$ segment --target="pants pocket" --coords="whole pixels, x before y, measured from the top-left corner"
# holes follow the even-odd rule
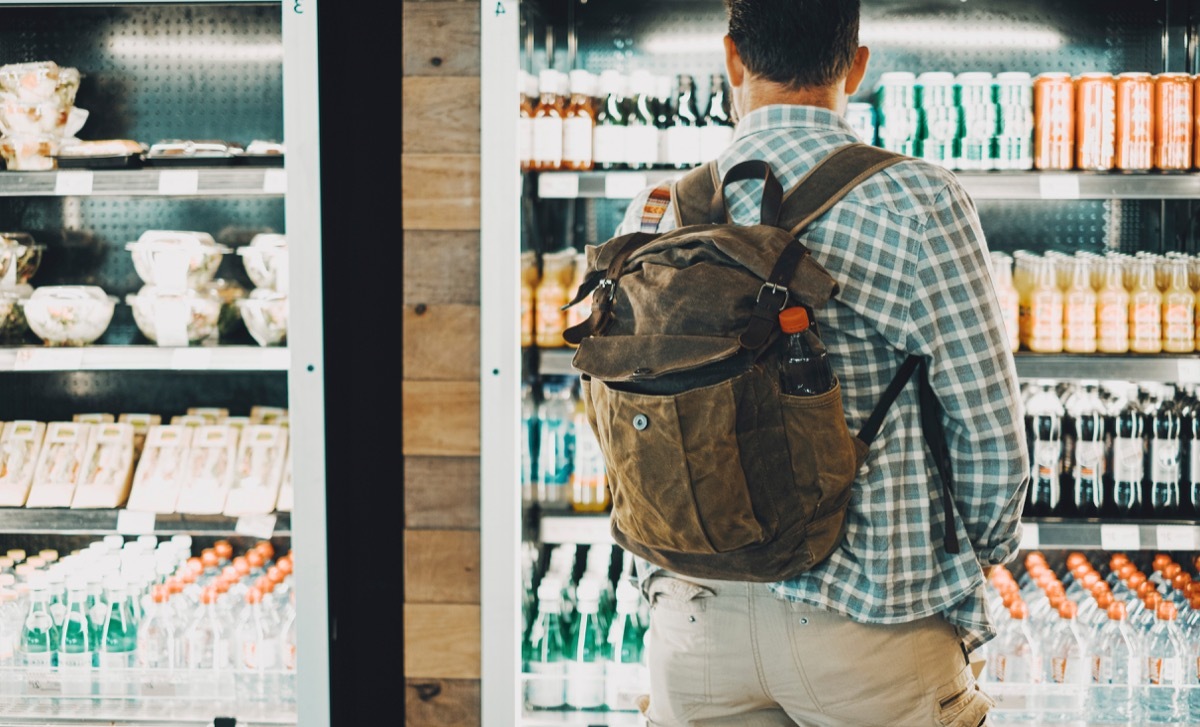
[[[963,667],[952,681],[939,687],[936,692],[935,706],[938,723],[944,727],[978,727],[984,723],[988,713],[995,704],[991,697],[979,689],[969,665]]]
[[[648,637],[646,646],[650,677],[650,697],[647,717],[651,724],[677,724],[685,721],[710,702],[711,654],[714,644],[705,603],[713,594],[712,590],[671,576],[654,575],[646,586],[646,594],[651,606]]]

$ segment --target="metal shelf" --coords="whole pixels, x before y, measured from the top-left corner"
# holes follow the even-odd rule
[[[239,518],[220,515],[197,515],[163,514],[154,515],[152,528],[137,527],[132,529],[119,524],[121,509],[15,508],[0,508],[0,533],[35,535],[100,535],[117,533],[127,529],[126,535],[147,534],[163,535],[184,534],[224,537],[249,534],[244,528],[239,530]],[[274,513],[275,526],[271,532],[272,536],[290,536],[290,513]],[[246,522],[258,524],[262,517],[246,517]]]
[[[161,347],[153,346],[111,346],[47,347],[29,346],[14,348],[0,348],[0,371],[100,371],[115,370],[126,371],[149,370],[262,371],[287,371],[290,365],[290,353],[286,347],[228,346]]]
[[[0,196],[94,196],[225,197],[240,197],[253,196],[282,197],[286,192],[286,174],[282,167],[163,167],[132,170],[96,170],[68,169],[53,171],[0,171]]]
[[[975,200],[1057,200],[1156,199],[1193,199],[1200,196],[1200,173],[1032,172],[957,172],[958,179]],[[630,199],[645,187],[685,174],[686,170],[654,170],[639,171],[581,172],[542,172],[537,175],[538,197],[545,199],[566,199],[587,198]]]

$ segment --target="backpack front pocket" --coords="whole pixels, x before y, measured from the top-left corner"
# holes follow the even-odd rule
[[[690,554],[723,553],[759,543],[773,536],[755,516],[738,445],[739,419],[745,420],[735,397],[736,387],[750,372],[722,382],[675,395],[649,395],[616,390],[596,379],[584,380],[583,389],[589,418],[605,453],[607,481],[612,494],[614,527],[646,547]]]

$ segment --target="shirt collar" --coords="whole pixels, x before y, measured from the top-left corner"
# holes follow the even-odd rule
[[[828,109],[813,106],[791,105],[768,105],[754,110],[738,122],[735,132],[735,139],[740,139],[759,132],[784,128],[804,128],[843,132],[854,134],[853,128],[838,114]]]

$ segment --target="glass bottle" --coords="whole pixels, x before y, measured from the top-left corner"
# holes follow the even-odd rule
[[[529,171],[532,156],[534,100],[537,96],[537,80],[530,74],[522,69],[519,73],[519,108],[518,125],[519,155],[520,167],[522,171]],[[529,91],[532,84],[532,93]]]
[[[600,592],[596,580],[583,579],[577,589],[577,616],[573,625],[569,645],[569,657],[566,663],[567,677],[565,702],[569,708],[593,710],[603,707],[605,694],[603,657],[605,640],[605,631],[601,623],[599,612]]]
[[[89,682],[89,675],[94,663],[97,643],[90,628],[87,613],[87,581],[76,577],[68,581],[67,609],[62,626],[58,648],[58,666],[63,676],[64,689],[76,694],[84,690]]]
[[[1017,352],[1020,346],[1019,327],[1019,295],[1013,283],[1013,258],[1003,253],[993,252],[991,258],[994,285],[1010,347],[1013,352]]]
[[[1025,346],[1031,351],[1041,353],[1060,353],[1063,349],[1063,294],[1058,284],[1054,262],[1050,258],[1044,257],[1036,261],[1035,274],[1031,287],[1028,293],[1028,339]]]
[[[535,709],[554,709],[564,706],[566,695],[566,653],[561,612],[561,584],[544,579],[538,589],[538,613],[530,630],[529,642],[526,651],[527,656],[526,671],[528,678],[526,697],[528,705]]]
[[[20,644],[22,662],[26,667],[49,668],[57,663],[56,653],[61,639],[61,631],[51,615],[49,605],[50,596],[45,579],[38,578],[31,581],[30,585],[29,608],[23,623]]]
[[[1137,353],[1159,353],[1162,349],[1162,295],[1157,286],[1155,275],[1155,266],[1151,260],[1141,259],[1136,262],[1136,276],[1130,296],[1130,351]]]
[[[636,698],[643,693],[648,679],[643,662],[643,645],[644,631],[638,617],[640,593],[631,581],[623,578],[617,582],[615,616],[609,628],[605,664],[605,703],[609,710],[637,710]]]
[[[572,469],[571,480],[572,497],[571,502],[572,509],[577,512],[605,512],[610,505],[606,483],[604,455],[596,435],[587,417],[585,405],[581,397],[576,397],[573,429],[575,436],[575,461]]]
[[[1096,293],[1091,284],[1090,264],[1085,258],[1077,258],[1064,262],[1070,266],[1071,274],[1068,286],[1064,294],[1064,333],[1063,350],[1070,353],[1094,353],[1097,348],[1097,327],[1096,323],[1097,303]]]
[[[97,645],[100,667],[108,669],[133,667],[136,659],[137,633],[133,606],[125,582],[112,578],[105,586],[106,606],[107,613]]]
[[[1129,293],[1125,288],[1122,265],[1117,258],[1108,258],[1103,262],[1104,273],[1101,287],[1097,294],[1097,350],[1104,353],[1127,353],[1130,345],[1129,314]]]
[[[586,70],[576,69],[569,72],[570,100],[566,108],[563,124],[563,168],[576,171],[590,171],[593,167],[593,136],[596,112],[593,103],[596,81],[595,77]]]
[[[632,96],[632,107],[628,115],[627,131],[628,155],[626,162],[630,169],[648,169],[655,165],[658,155],[658,134],[654,110],[654,78],[648,71],[636,70],[629,77],[629,89]]]
[[[537,471],[535,466],[536,458],[535,448],[538,443],[538,428],[537,403],[534,397],[534,390],[531,382],[525,380],[522,384],[521,395],[521,409],[522,413],[521,432],[521,465],[522,499],[524,504],[531,504],[537,499]]]
[[[538,171],[554,171],[562,168],[563,158],[563,129],[564,115],[563,102],[560,92],[560,73],[551,69],[544,69],[538,75],[539,101],[535,108],[532,122],[533,132],[533,142],[530,169]]]
[[[1152,516],[1166,518],[1177,516],[1180,508],[1180,441],[1182,424],[1173,400],[1173,390],[1168,387],[1158,398],[1157,405],[1149,421],[1150,437],[1149,455],[1150,459],[1149,471],[1151,487],[1148,511]]]
[[[1195,348],[1195,326],[1194,321],[1195,295],[1189,286],[1187,264],[1184,260],[1175,259],[1169,262],[1169,280],[1167,289],[1162,295],[1163,351],[1174,353],[1192,352]]]
[[[619,71],[607,70],[600,73],[599,86],[601,103],[597,111],[593,133],[593,158],[595,167],[604,170],[613,170],[624,166],[629,156],[628,123],[628,104],[625,91],[626,79]]]
[[[709,81],[709,94],[706,112],[703,117],[700,132],[700,162],[706,162],[715,159],[729,146],[733,139],[734,125],[731,117],[730,100],[726,78],[722,73],[711,74]]]
[[[694,79],[689,74],[679,74],[677,78],[677,90],[673,111],[666,134],[667,156],[667,165],[677,169],[687,169],[700,163],[701,126],[703,122],[698,109]]]
[[[539,445],[538,450],[538,502],[545,508],[557,509],[569,507],[569,488],[574,460],[575,441],[574,424],[575,405],[572,399],[571,385],[560,381],[543,381],[543,400],[538,408]]]
[[[783,309],[779,314],[780,325],[784,335],[784,349],[781,360],[781,390],[786,394],[796,396],[813,396],[823,394],[833,389],[836,381],[829,364],[826,349],[811,327],[806,308],[800,306]]]

